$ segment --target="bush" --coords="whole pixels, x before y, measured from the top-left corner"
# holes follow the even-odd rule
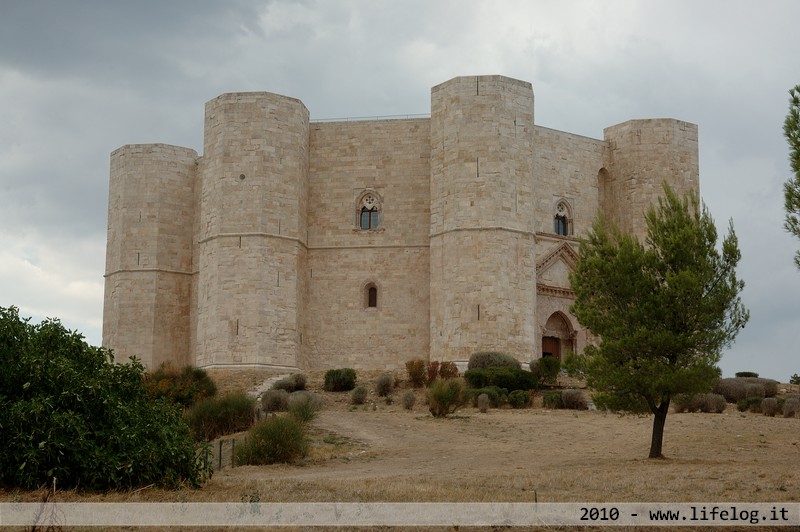
[[[81,334],[65,329],[58,320],[48,319],[34,326],[20,316],[17,308],[0,308],[0,431],[3,435],[0,450],[0,485],[32,489],[51,484],[55,476],[62,489],[80,488],[91,490],[131,489],[152,484],[167,488],[201,485],[211,474],[210,464],[198,462],[195,444],[178,406],[150,397],[145,384],[145,368],[136,360],[123,364],[114,363],[112,353],[105,349],[88,345]]]
[[[571,390],[562,390],[562,399],[563,407],[567,409],[582,410],[588,410],[588,402],[581,390],[573,389]]]
[[[527,408],[530,404],[530,395],[528,392],[521,390],[513,390],[508,396],[508,402],[512,408],[516,409]]]
[[[538,383],[534,375],[530,372],[521,369],[517,369],[506,367],[491,367],[489,368],[481,368],[471,369],[465,372],[464,376],[471,388],[483,388],[489,386],[495,386],[506,389],[509,393],[515,390],[522,390],[526,391],[537,388]]]
[[[471,402],[472,406],[478,407],[477,400],[479,395],[483,394],[487,395],[490,401],[490,406],[494,408],[498,408],[507,402],[508,396],[507,390],[494,386],[489,386],[477,389],[470,388],[465,393],[465,400]]]
[[[540,387],[545,384],[555,384],[557,380],[561,367],[560,362],[558,358],[548,356],[530,362],[529,366],[532,374]]]
[[[782,409],[784,417],[797,417],[797,415],[800,411],[800,399],[794,397],[790,397],[785,400]]]
[[[439,376],[439,371],[440,363],[437,361],[431,361],[426,364],[426,383],[429,387]]]
[[[739,400],[737,403],[737,409],[741,412],[749,411],[755,413],[761,412],[761,405],[763,398],[755,396],[751,396],[744,399]]]
[[[410,390],[408,390],[403,393],[402,400],[403,407],[407,410],[411,410],[415,404],[416,400],[416,396],[414,392]]]
[[[210,441],[220,436],[246,430],[253,424],[255,399],[244,392],[233,392],[222,396],[203,399],[187,412],[187,421],[196,440]]]
[[[543,394],[543,406],[546,408],[556,409],[560,409],[564,407],[562,397],[562,393],[559,391],[550,391]]]
[[[300,373],[296,373],[277,381],[272,385],[272,389],[279,390],[284,390],[290,393],[297,391],[305,390],[306,384],[306,376]]]
[[[148,395],[156,399],[163,398],[173,404],[177,404],[187,408],[205,398],[214,396],[217,392],[216,385],[205,370],[191,366],[185,366],[180,371],[168,363],[162,363],[157,370],[146,375],[145,379]]]
[[[342,368],[340,369],[332,369],[327,371],[324,376],[324,390],[329,392],[348,391],[355,389],[356,377],[356,371],[351,368]]]
[[[778,410],[778,402],[776,398],[772,397],[766,398],[761,402],[761,410],[765,416],[773,417],[777,414]]]
[[[368,390],[363,386],[358,386],[354,388],[351,394],[351,404],[356,405],[360,405],[365,403],[368,395]]]
[[[740,378],[758,378],[760,374],[753,372],[748,371],[744,371],[742,372],[737,372],[735,373],[735,377]]]
[[[719,394],[707,393],[705,394],[700,394],[699,398],[700,404],[700,411],[707,413],[723,413],[727,406],[727,402],[723,396]]]
[[[425,385],[426,375],[426,362],[419,358],[407,361],[405,365],[408,376],[412,387],[417,388],[423,387]]]
[[[477,352],[472,354],[468,363],[468,370],[479,368],[500,367],[506,367],[514,369],[520,369],[520,364],[518,360],[510,355],[500,352],[487,351],[485,352]]]
[[[790,377],[790,379],[789,383],[793,385],[797,385],[800,384],[800,375],[799,375],[796,373]]]
[[[307,423],[313,421],[317,416],[321,405],[321,401],[316,395],[309,391],[299,390],[289,395],[287,409],[288,413],[302,423]]]
[[[268,390],[263,393],[261,399],[261,403],[262,409],[266,412],[273,412],[284,411],[288,408],[289,392],[282,389],[271,389],[273,390]]]
[[[459,371],[457,365],[451,361],[441,362],[439,366],[439,377],[442,379],[448,379],[457,378],[459,375]]]
[[[713,392],[724,396],[727,402],[732,403],[737,403],[742,399],[746,398],[746,384],[742,379],[730,378],[723,378],[718,381],[714,387]]]
[[[262,465],[278,463],[290,463],[307,455],[309,445],[302,423],[291,416],[274,416],[261,421],[251,428],[244,443],[236,448],[235,462],[239,465]]]
[[[745,386],[746,398],[763,398],[767,395],[764,387],[762,384],[754,383],[746,383]]]
[[[747,384],[754,384],[762,386],[765,394],[764,397],[776,397],[778,392],[778,381],[770,379],[753,377],[746,377],[741,379]]]
[[[477,396],[477,407],[481,413],[487,413],[491,403],[489,397],[486,393],[482,393]]]
[[[377,378],[376,382],[375,391],[379,397],[386,397],[392,393],[393,389],[394,380],[392,375],[388,373],[384,373]]]
[[[672,398],[672,405],[675,413],[696,412],[700,410],[699,403],[696,399],[697,395],[683,394],[679,394]]]
[[[453,379],[443,380],[437,379],[431,386],[428,391],[427,395],[429,410],[434,417],[445,417],[453,412],[464,404],[464,385],[460,379]]]

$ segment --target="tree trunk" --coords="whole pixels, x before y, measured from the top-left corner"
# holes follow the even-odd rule
[[[654,410],[654,418],[649,458],[663,458],[662,450],[663,436],[665,423],[671,399],[667,398],[662,400],[661,404]]]

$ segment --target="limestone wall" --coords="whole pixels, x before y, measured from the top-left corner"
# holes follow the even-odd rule
[[[303,338],[303,366],[310,368],[345,366],[357,368],[402,368],[405,361],[414,357],[426,358],[428,351],[429,266],[428,243],[428,222],[430,215],[429,120],[423,119],[320,123],[311,125],[310,189],[308,215],[308,268],[303,272],[308,282],[305,314],[308,320]],[[366,190],[374,191],[380,202],[381,222],[377,229],[362,230],[358,222],[358,199]],[[368,308],[365,291],[371,282],[378,290],[377,308]]]

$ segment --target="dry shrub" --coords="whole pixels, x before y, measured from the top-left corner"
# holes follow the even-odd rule
[[[296,373],[277,381],[273,383],[271,388],[274,390],[284,390],[290,393],[301,390],[305,390],[306,382],[306,376],[300,373]]]
[[[783,413],[784,417],[797,417],[797,415],[800,411],[800,399],[794,397],[790,397],[785,400],[783,407]]]
[[[779,382],[772,379],[761,378],[757,377],[746,377],[741,379],[748,384],[756,384],[761,385],[764,389],[765,395],[762,397],[776,397],[778,393],[778,388]]]
[[[288,408],[289,392],[283,389],[272,389],[264,392],[261,398],[261,403],[262,409],[266,412],[271,412],[284,411]]]
[[[393,389],[394,381],[393,376],[389,373],[384,373],[379,376],[376,381],[375,390],[379,397],[384,397],[388,396],[392,393]]]
[[[580,390],[573,389],[571,390],[562,390],[562,399],[563,407],[567,409],[584,410],[588,410],[588,401]]]
[[[447,362],[441,362],[439,366],[439,374],[440,378],[444,379],[448,379],[457,378],[459,375],[459,371],[457,366],[454,362],[451,361]]]
[[[424,360],[418,358],[407,361],[405,364],[407,373],[412,387],[417,388],[423,387],[425,385],[426,375],[426,364]]]
[[[427,395],[429,410],[434,417],[445,417],[464,405],[464,383],[459,379],[451,379],[445,380],[437,379],[430,387]]]
[[[777,414],[778,410],[778,402],[776,398],[772,397],[766,398],[761,402],[761,410],[765,416],[773,417]]]
[[[742,379],[732,378],[722,378],[716,383],[713,392],[724,396],[727,402],[732,403],[737,403],[742,399],[746,399],[746,384]]]
[[[706,413],[723,413],[727,405],[727,402],[723,396],[719,394],[709,393],[698,395],[700,406],[700,411]]]
[[[322,403],[320,398],[315,394],[309,391],[303,390],[299,390],[291,394],[288,399],[287,409],[290,415],[294,417],[298,420],[304,423],[310,422],[317,417],[319,411]]]
[[[477,407],[481,413],[487,413],[490,406],[490,401],[489,396],[485,392],[477,396]]]
[[[416,395],[412,390],[407,390],[402,397],[402,401],[403,407],[407,410],[411,410],[416,402]]]
[[[759,398],[764,398],[766,395],[766,391],[764,385],[759,383],[745,383],[746,398],[756,397]]]
[[[426,364],[426,373],[427,371],[426,383],[429,387],[439,376],[439,371],[440,363],[437,361],[431,361]]]
[[[368,395],[368,390],[363,386],[357,386],[352,390],[351,395],[351,404],[356,405],[360,405],[365,403]]]

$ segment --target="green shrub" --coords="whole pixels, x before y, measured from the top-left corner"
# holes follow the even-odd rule
[[[81,334],[65,329],[58,320],[49,319],[35,325],[20,317],[17,308],[0,308],[0,440],[0,485],[30,489],[52,484],[54,476],[60,488],[98,490],[132,489],[152,484],[167,488],[201,485],[211,474],[210,465],[197,460],[197,449],[178,406],[150,397],[145,384],[145,368],[137,361],[121,364],[114,363],[112,353],[105,349],[88,345]]]
[[[148,395],[156,399],[163,398],[169,402],[188,408],[198,401],[215,395],[217,391],[216,385],[205,370],[190,366],[186,366],[179,370],[168,363],[163,363],[153,372],[146,375],[145,379]]]
[[[452,413],[464,404],[464,387],[463,382],[459,379],[452,379],[444,380],[438,379],[433,382],[428,391],[427,395],[429,410],[434,417],[444,417]]]
[[[483,388],[489,386],[495,386],[506,389],[509,393],[515,390],[522,390],[526,391],[537,388],[538,383],[534,375],[530,372],[521,369],[517,369],[506,367],[491,367],[489,368],[479,368],[467,370],[464,375],[465,379],[472,388]]]
[[[442,379],[448,379],[457,378],[459,375],[459,371],[457,366],[454,362],[450,361],[440,362],[439,369],[439,377]]]
[[[291,416],[273,416],[259,422],[248,432],[245,442],[236,448],[235,462],[239,465],[262,465],[278,463],[291,463],[307,455],[309,446],[302,422]]]
[[[588,403],[586,398],[581,390],[571,389],[571,390],[562,390],[562,403],[564,408],[576,410],[588,410]]]
[[[530,362],[529,366],[532,374],[537,382],[539,387],[546,384],[551,385],[556,383],[561,367],[560,362],[558,358],[548,356]]]
[[[290,393],[305,390],[306,384],[306,376],[300,373],[296,373],[277,381],[272,385],[272,389],[279,390],[284,390]]]
[[[352,390],[351,397],[351,404],[356,405],[360,405],[365,403],[368,395],[368,390],[363,386],[358,386]]]
[[[784,417],[797,417],[798,413],[800,413],[800,399],[793,397],[788,397],[784,402],[782,410]]]
[[[518,360],[510,355],[501,352],[487,351],[482,352],[476,352],[471,355],[468,364],[468,370],[480,368],[499,367],[506,367],[514,369],[520,369],[520,364]]]
[[[761,412],[761,403],[764,398],[756,396],[752,396],[739,400],[737,403],[737,409],[741,412],[749,411],[752,412],[757,413]]]
[[[273,390],[268,390],[263,393],[261,399],[261,403],[262,409],[266,412],[272,412],[285,411],[288,407],[289,392],[283,389],[271,389]]]
[[[481,393],[477,398],[476,405],[481,413],[487,413],[491,403],[489,396],[485,393]]]
[[[379,397],[385,397],[391,394],[393,390],[394,380],[392,375],[388,373],[384,373],[377,378],[376,382],[375,391]]]
[[[403,393],[402,400],[403,407],[407,410],[411,410],[415,404],[416,400],[416,395],[412,390],[408,390]]]
[[[299,390],[292,393],[288,398],[287,410],[290,415],[303,423],[308,423],[314,420],[317,416],[321,406],[321,401],[316,395],[309,391],[303,390]]]
[[[355,389],[356,377],[356,371],[351,368],[342,368],[340,369],[332,369],[327,371],[324,376],[324,390],[329,392],[348,391]]]
[[[426,362],[421,359],[418,358],[407,361],[405,364],[406,369],[411,386],[415,388],[419,388],[424,386],[426,381]]]
[[[761,402],[761,410],[765,416],[773,417],[777,414],[778,410],[778,402],[776,398],[772,397],[766,398]]]
[[[478,396],[485,393],[489,398],[491,407],[498,408],[507,402],[508,396],[507,390],[494,386],[488,386],[486,387],[476,389],[472,388],[468,389],[465,393],[465,400],[476,407],[478,406],[477,401]]]
[[[760,374],[753,372],[748,371],[744,371],[742,372],[737,372],[735,373],[735,377],[740,378],[758,378]]]
[[[508,402],[511,407],[515,409],[527,408],[530,404],[530,395],[528,392],[521,390],[513,390],[508,396]]]
[[[796,373],[790,377],[790,379],[789,383],[793,385],[797,385],[800,384],[800,375],[799,375]]]
[[[187,421],[196,440],[210,441],[220,436],[246,430],[253,424],[255,399],[244,392],[232,392],[219,397],[207,398],[197,403],[186,414]]]
[[[545,392],[543,396],[543,406],[546,408],[556,409],[560,409],[564,407],[561,391],[551,391],[549,392]]]

